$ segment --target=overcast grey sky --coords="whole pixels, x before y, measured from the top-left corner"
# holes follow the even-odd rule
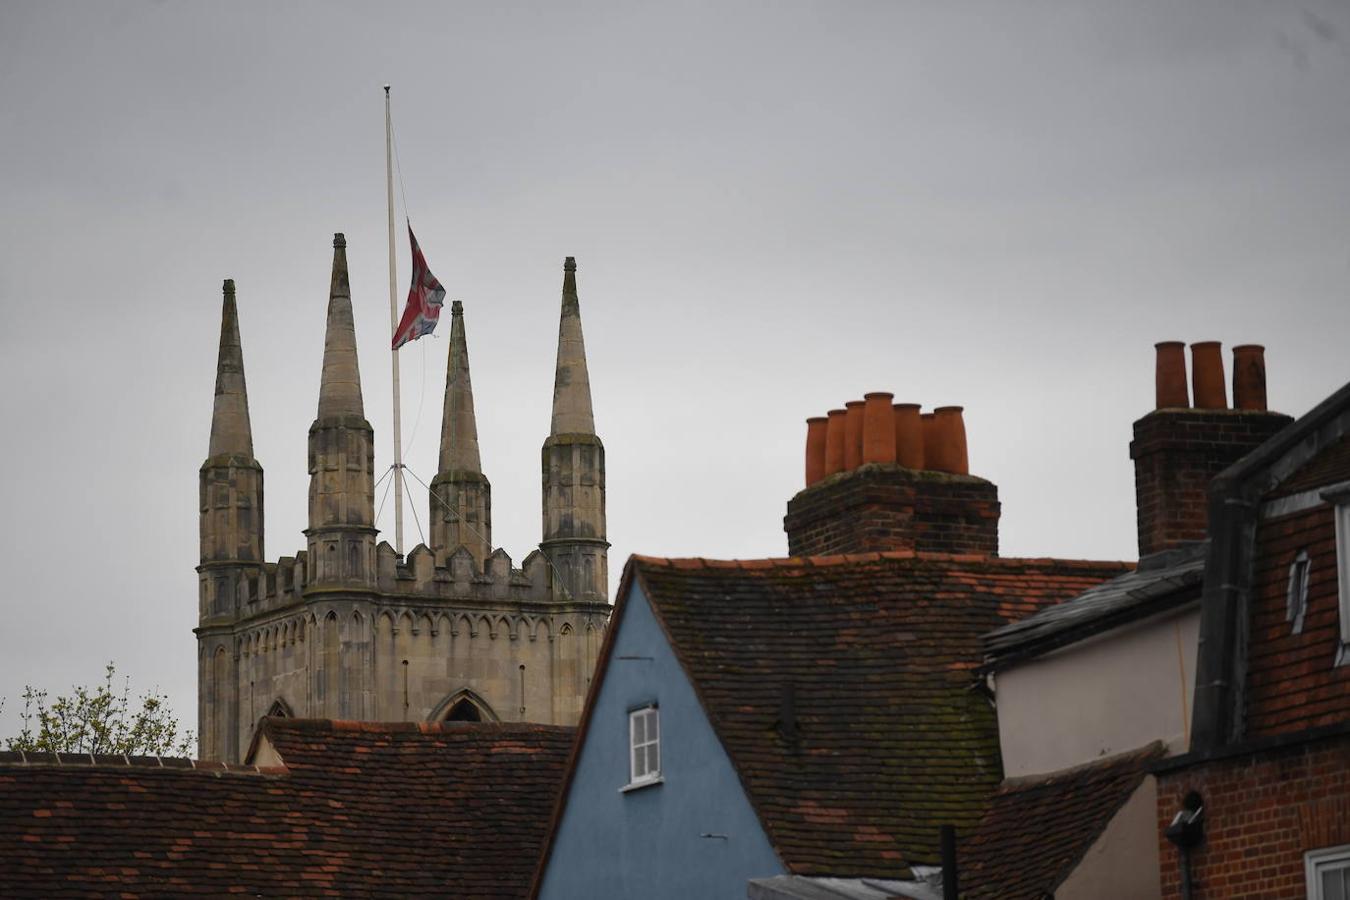
[[[93,681],[110,658],[140,686],[166,690],[185,723],[195,723],[197,468],[207,452],[222,278],[236,278],[256,453],[265,468],[268,558],[303,548],[306,432],[316,406],[332,232],[347,233],[367,410],[384,468],[391,457],[382,84],[390,81],[410,214],[434,273],[465,306],[484,467],[493,485],[495,539],[519,562],[539,541],[539,447],[548,430],[562,257],[576,255],[598,430],[607,445],[612,586],[628,553],[730,557],[784,555],[783,504],[801,486],[805,419],[875,389],[926,405],[965,404],[972,470],[1000,485],[1003,554],[1131,559],[1135,554],[1130,422],[1151,408],[1154,341],[1219,339],[1267,345],[1271,407],[1300,415],[1350,376],[1350,5],[1344,2],[803,3],[77,3],[0,1],[0,417],[4,425],[0,542],[0,735],[11,731],[22,685]],[[426,479],[434,472],[447,339],[443,335],[412,345],[402,365],[409,465]],[[407,290],[407,250],[400,235],[399,294]]]

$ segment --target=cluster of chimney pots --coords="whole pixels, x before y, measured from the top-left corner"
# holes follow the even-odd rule
[[[968,474],[967,446],[962,406],[940,407],[929,413],[921,413],[919,404],[892,402],[894,395],[888,392],[873,392],[865,395],[863,400],[848,401],[843,409],[830,410],[826,416],[807,418],[806,483],[808,487],[836,473],[851,471],[864,464],[884,463],[956,474]]]
[[[893,393],[876,391],[828,412],[827,416],[808,418],[805,463],[805,484],[809,487],[834,474],[851,471],[864,464],[879,463],[964,475],[969,473],[963,406],[942,406],[929,413],[921,413],[919,403],[893,403]],[[1193,342],[1190,392],[1188,392],[1185,342],[1170,341],[1157,343],[1156,409],[1181,409],[1222,410],[1229,409],[1220,341]],[[1267,408],[1264,346],[1251,344],[1233,347],[1233,409],[1264,412]]]
[[[1192,364],[1191,381],[1194,403],[1188,393],[1184,342],[1170,341],[1156,344],[1156,409],[1189,408],[1208,410],[1223,410],[1228,409],[1221,345],[1218,341],[1191,343]],[[1263,345],[1248,344],[1233,347],[1233,409],[1248,411],[1267,411],[1266,377]]]

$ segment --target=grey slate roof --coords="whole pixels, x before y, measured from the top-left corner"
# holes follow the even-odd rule
[[[997,629],[985,636],[985,671],[995,671],[1017,661],[1042,654],[1125,623],[1147,617],[1197,599],[1202,586],[1207,542],[1198,543],[1150,555],[1142,559],[1135,570],[1091,588],[1074,598]]]

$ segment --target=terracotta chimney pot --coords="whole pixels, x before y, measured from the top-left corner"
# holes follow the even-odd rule
[[[846,410],[842,409],[829,410],[827,416],[826,441],[824,463],[824,476],[827,477],[844,470],[844,453],[846,430]]]
[[[1169,341],[1154,344],[1157,352],[1156,369],[1156,408],[1189,408],[1189,403],[1185,357],[1185,342]]]
[[[924,469],[924,449],[922,425],[919,404],[902,403],[894,405],[896,460],[902,466],[913,469]]]
[[[805,479],[808,487],[822,480],[825,476],[826,452],[826,436],[828,417],[821,417],[807,418],[807,433],[805,463]]]
[[[1208,341],[1191,344],[1192,360],[1193,394],[1195,407],[1201,409],[1213,409],[1220,410],[1228,408],[1220,341]]]
[[[937,464],[940,457],[940,451],[938,447],[938,434],[935,413],[920,413],[921,432],[923,440],[924,456],[924,468],[930,470],[939,470]]]
[[[1234,408],[1244,410],[1267,411],[1266,377],[1263,345],[1237,345],[1233,349],[1233,400]]]
[[[846,402],[845,432],[844,445],[844,471],[851,471],[857,468],[862,461],[863,424],[865,401],[860,400]]]
[[[865,395],[863,427],[863,448],[862,455],[864,463],[894,463],[896,459],[895,429],[893,403],[893,394],[888,392],[873,392]]]
[[[934,409],[935,428],[938,435],[938,445],[942,454],[939,460],[942,465],[939,470],[955,474],[968,474],[968,465],[967,442],[963,417],[963,406],[947,406]]]

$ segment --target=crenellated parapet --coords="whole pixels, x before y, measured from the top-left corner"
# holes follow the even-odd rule
[[[540,550],[532,551],[517,568],[508,553],[500,547],[480,564],[469,549],[462,546],[452,552],[434,551],[421,543],[402,560],[388,542],[381,542],[376,549],[376,584],[370,592],[342,589],[336,592],[367,595],[380,604],[394,597],[401,601],[485,607],[506,604],[541,606],[561,604],[584,609],[596,603],[569,603],[567,595],[559,590],[551,562]],[[308,583],[307,551],[257,566],[241,577],[228,620],[245,621],[267,613],[291,608],[313,597],[335,593],[332,587]]]

